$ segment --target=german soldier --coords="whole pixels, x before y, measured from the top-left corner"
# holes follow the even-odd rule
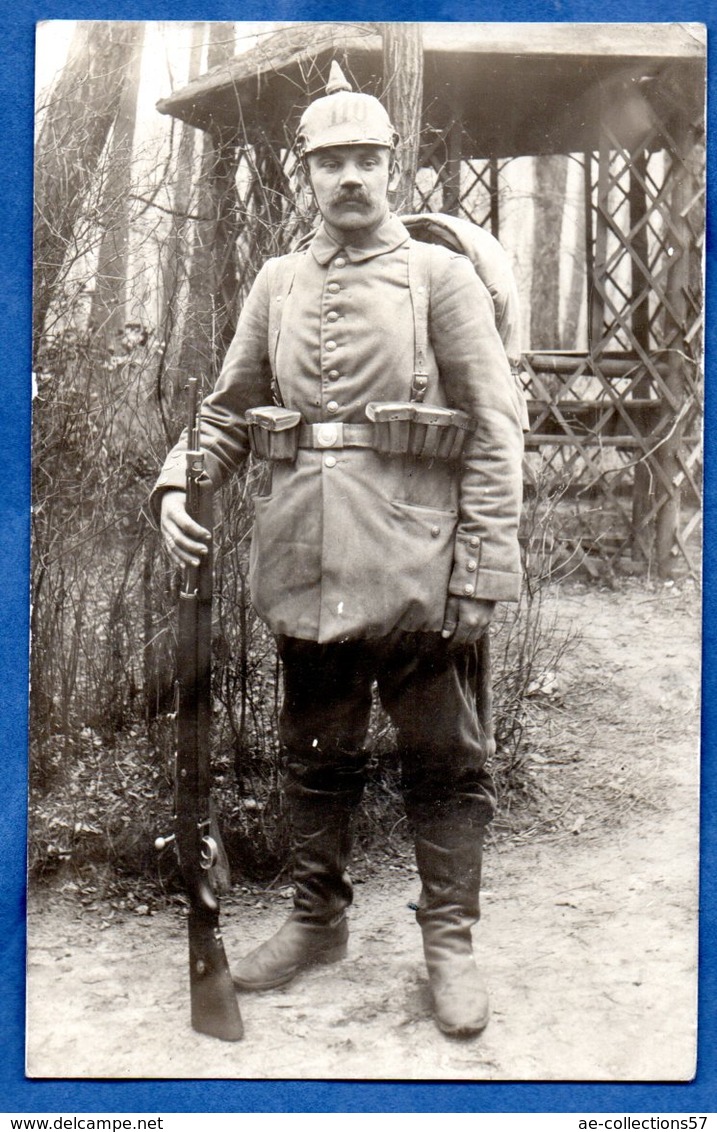
[[[443,247],[416,243],[388,205],[398,179],[397,136],[379,100],[352,90],[334,63],[327,94],[310,104],[300,122],[297,141],[301,183],[314,196],[322,221],[307,248],[265,263],[248,296],[216,386],[201,408],[201,439],[210,476],[217,487],[241,466],[250,449],[271,459],[271,489],[256,499],[250,575],[253,606],[275,634],[284,672],[280,730],[292,832],[293,911],[278,932],[235,966],[235,985],[244,992],[282,986],[309,965],[341,959],[347,952],[352,816],[363,794],[372,685],[398,731],[402,789],[422,886],[418,912],[437,1025],[449,1035],[480,1033],[490,1016],[487,992],[472,955],[471,927],[478,919],[483,834],[496,801],[475,702],[476,642],[489,626],[496,602],[516,600],[521,585],[517,531],[521,492],[522,423],[509,365],[495,325],[492,300],[467,259]],[[178,563],[197,561],[211,535],[189,519],[184,508],[182,442],[166,461],[154,494],[166,546]]]

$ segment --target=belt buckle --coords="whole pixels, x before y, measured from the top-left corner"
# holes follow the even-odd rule
[[[312,424],[312,438],[314,446],[319,449],[338,448],[343,448],[343,422],[322,422]]]

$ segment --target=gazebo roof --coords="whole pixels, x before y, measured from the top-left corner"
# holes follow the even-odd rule
[[[676,119],[702,119],[706,28],[697,24],[530,24],[424,23],[424,129],[442,130],[458,117],[481,157],[576,152],[597,147],[599,121],[607,119],[616,136],[629,145],[631,132],[644,136],[646,121],[656,107],[660,125],[669,129]],[[358,89],[380,94],[383,89],[381,37],[373,24],[301,23],[262,37],[255,48],[212,70],[158,103],[158,110],[226,138],[264,139],[276,146],[288,145],[306,102],[323,91],[331,59],[338,58]]]

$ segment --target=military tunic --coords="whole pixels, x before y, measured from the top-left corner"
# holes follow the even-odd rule
[[[270,491],[257,498],[251,557],[251,588],[254,607],[276,634],[321,642],[382,637],[395,630],[440,632],[447,595],[513,601],[519,592],[520,570],[517,529],[521,495],[522,437],[520,411],[505,351],[496,330],[492,300],[467,259],[439,246],[431,247],[427,402],[463,410],[478,423],[459,464],[384,455],[368,448],[300,449],[294,464],[273,463]],[[260,272],[244,306],[216,388],[202,405],[201,438],[211,478],[217,487],[240,466],[249,451],[245,411],[273,402],[277,390],[284,405],[300,411],[305,422],[366,423],[366,403],[409,399],[414,367],[414,323],[408,281],[408,232],[393,215],[367,237],[339,246],[321,225],[308,250],[268,262]],[[185,486],[182,443],[169,454],[155,491]]]

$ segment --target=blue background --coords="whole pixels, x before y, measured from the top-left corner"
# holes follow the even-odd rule
[[[700,22],[717,27],[715,8],[711,24],[708,3],[659,0],[605,0],[594,2],[495,0],[489,5],[467,2],[363,3],[344,0],[340,3],[274,0],[274,4],[169,0],[140,3],[124,0],[101,6],[94,0],[15,4],[7,0],[0,21],[1,66],[0,167],[5,169],[3,216],[7,233],[3,262],[0,404],[2,479],[0,486],[0,527],[5,537],[0,579],[0,686],[0,748],[4,802],[0,809],[0,959],[0,1112],[176,1112],[436,1111],[441,1112],[584,1111],[709,1113],[717,1111],[717,984],[716,815],[717,784],[713,759],[715,724],[712,620],[717,602],[713,582],[716,561],[713,440],[717,426],[715,396],[707,379],[706,426],[708,441],[705,492],[705,549],[702,874],[699,1061],[696,1080],[689,1084],[436,1084],[356,1082],[128,1081],[27,1081],[24,1076],[25,865],[29,512],[31,231],[34,24],[42,19],[213,20],[407,20],[635,22]],[[709,316],[713,305],[714,211],[708,207],[707,375],[715,353],[716,333]],[[710,152],[709,183],[716,163]],[[708,122],[715,129],[713,104]]]

